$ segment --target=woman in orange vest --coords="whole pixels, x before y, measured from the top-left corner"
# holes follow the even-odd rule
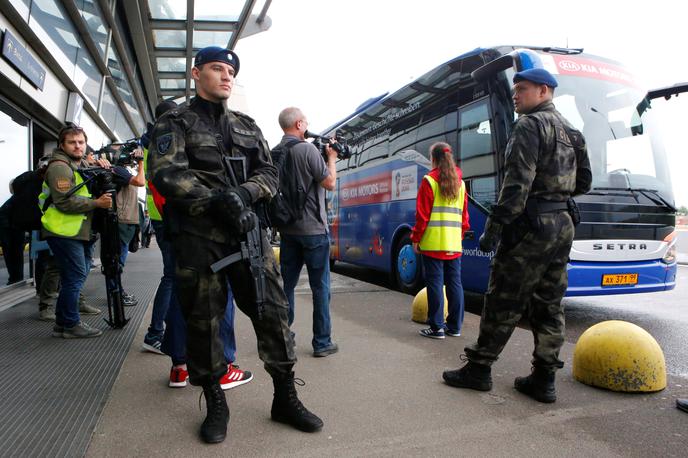
[[[430,327],[419,332],[422,336],[437,339],[445,339],[445,333],[451,336],[460,336],[464,313],[464,298],[461,280],[461,259],[463,234],[470,228],[467,207],[467,196],[461,170],[455,165],[450,144],[439,142],[430,146],[430,156],[433,168],[423,179],[417,195],[416,220],[411,236],[415,252],[421,253],[427,287],[428,311],[428,323]],[[448,305],[448,316],[445,324],[443,286],[445,286]]]

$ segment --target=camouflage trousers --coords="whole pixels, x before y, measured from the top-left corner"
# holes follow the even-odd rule
[[[563,306],[560,304],[568,285],[567,266],[574,233],[574,227],[568,212],[544,213],[539,216],[539,230],[532,230],[524,218],[503,228],[502,237],[492,262],[488,288],[485,295],[478,340],[464,349],[470,361],[490,366],[497,359],[523,315],[527,315],[534,338],[533,365],[550,371],[564,366],[559,357],[559,352],[564,340],[565,323]]]
[[[229,282],[238,308],[251,319],[257,339],[258,352],[266,370],[273,377],[290,372],[296,361],[293,341],[288,324],[288,303],[282,287],[273,251],[264,234],[262,238],[264,258],[266,287],[262,316],[258,318],[253,281],[247,262],[239,261],[214,274],[210,268],[211,264],[235,252],[238,248],[204,239],[184,232],[172,240],[176,259],[175,285],[180,305],[187,324],[187,362],[191,384],[201,386],[216,382],[226,373],[227,365],[223,352],[224,346],[220,336],[220,324],[224,316],[227,303]]]

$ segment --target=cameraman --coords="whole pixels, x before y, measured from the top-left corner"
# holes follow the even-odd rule
[[[280,228],[280,260],[285,292],[289,302],[289,325],[294,321],[294,291],[304,263],[307,267],[313,302],[313,357],[324,357],[337,352],[339,347],[331,339],[331,323],[329,305],[330,297],[329,242],[325,198],[325,190],[334,190],[336,183],[336,171],[335,164],[337,152],[326,144],[327,164],[320,152],[313,144],[304,141],[308,123],[300,109],[294,107],[284,108],[277,119],[284,133],[280,146],[299,140],[290,148],[294,161],[298,179],[307,193],[303,217],[290,225]]]
[[[39,201],[42,209],[46,202],[49,204],[42,218],[42,238],[46,239],[54,255],[60,270],[61,289],[56,304],[56,323],[53,329],[53,337],[74,338],[99,337],[103,332],[80,321],[79,311],[79,294],[88,273],[90,265],[91,226],[94,208],[108,208],[113,204],[109,194],[104,194],[96,199],[92,199],[87,187],[83,186],[71,195],[67,196],[67,192],[84,181],[76,170],[87,165],[84,159],[87,137],[82,128],[74,126],[67,126],[60,131],[58,139],[58,148],[54,151],[47,168],[42,192]]]
[[[136,163],[136,175],[133,175],[128,168],[122,165],[115,165],[112,170],[117,177],[115,184],[119,182],[122,186],[117,193],[116,199],[121,253],[120,254],[120,264],[123,270],[129,251],[129,245],[135,235],[139,222],[138,188],[145,186],[145,174],[143,164],[143,152],[141,148],[136,148],[131,154],[131,160]],[[134,295],[125,293],[120,284],[120,289],[122,292],[122,302],[124,306],[135,306],[138,302]],[[126,162],[131,162],[128,158]]]

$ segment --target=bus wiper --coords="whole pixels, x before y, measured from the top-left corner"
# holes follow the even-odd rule
[[[658,204],[662,204],[674,212],[678,211],[676,207],[670,203],[659,194],[658,190],[638,188],[639,189],[631,189],[631,191],[639,192],[645,196],[649,199]]]
[[[664,206],[675,212],[678,211],[676,207],[670,203],[659,194],[658,190],[642,188],[632,188],[630,186],[626,188],[616,187],[593,187],[591,191],[586,194],[593,195],[608,195],[609,193],[603,191],[617,191],[638,192],[646,197],[656,204]],[[600,192],[594,192],[596,191],[602,191]]]
[[[596,113],[602,117],[605,121],[611,132],[614,139],[616,140],[617,138],[613,129],[611,126],[611,125],[607,119],[607,117],[595,108],[591,106],[590,109],[592,112]]]

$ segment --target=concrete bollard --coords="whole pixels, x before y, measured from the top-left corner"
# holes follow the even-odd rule
[[[624,321],[612,320],[596,324],[582,334],[575,346],[573,360],[573,375],[575,379],[585,384],[622,392],[651,392],[663,390],[666,386],[666,368],[664,355],[658,343],[648,332],[636,325]]]
[[[428,313],[428,309],[427,288],[424,288],[418,292],[415,297],[412,304],[412,321],[423,324],[427,324]],[[446,320],[448,313],[448,302],[446,296],[446,288],[443,288],[444,294],[444,316]]]

